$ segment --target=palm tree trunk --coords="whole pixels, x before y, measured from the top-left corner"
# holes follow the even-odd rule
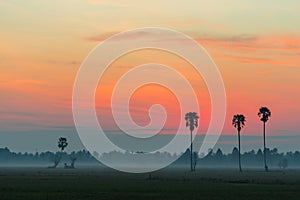
[[[266,144],[265,131],[266,127],[265,129],[265,121],[263,124],[263,135],[264,149],[264,159],[265,171],[268,171],[268,168],[266,158]]]
[[[191,145],[190,158],[190,163],[191,173],[193,170],[193,162],[192,164],[193,158],[192,159],[193,156],[193,149],[192,136],[192,130],[191,132]]]
[[[241,166],[241,152],[240,139],[240,131],[238,131],[238,139],[239,153],[239,171],[241,172],[242,171]]]

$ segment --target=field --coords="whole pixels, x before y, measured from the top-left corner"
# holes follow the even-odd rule
[[[229,169],[201,169],[193,173],[189,172],[185,169],[167,169],[152,173],[150,179],[150,174],[130,174],[114,171],[109,169],[93,168],[72,169],[74,170],[62,169],[28,168],[0,168],[0,200],[14,200],[18,199],[39,200],[70,200],[121,199],[141,199],[145,200],[150,199],[170,199],[174,200],[179,199],[186,199],[190,200],[195,199],[236,199],[240,200],[245,199],[265,200],[284,199],[300,199],[300,171],[294,170],[263,172],[264,171],[246,170],[240,174],[237,170]]]

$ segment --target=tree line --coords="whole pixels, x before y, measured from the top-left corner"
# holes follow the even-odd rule
[[[61,148],[60,151],[54,152],[49,151],[38,153],[40,152],[33,153],[23,152],[25,153],[18,152],[18,153],[10,151],[7,147],[4,148],[0,148],[0,166],[6,166],[19,165],[24,166],[24,165],[28,166],[41,165],[46,166],[49,168],[55,168],[61,165],[65,168],[75,168],[75,160],[82,164],[99,164],[99,162],[91,155],[89,151],[85,150],[75,151],[68,153],[63,150],[66,148],[66,140],[60,138],[58,144]]]
[[[22,153],[16,153],[11,151],[7,148],[0,148],[0,165],[11,165],[15,164],[24,165],[36,165],[53,166],[54,162],[53,159],[59,155],[61,157],[60,164],[62,168],[64,163],[70,163],[75,156],[78,164],[95,165],[99,165],[99,162],[94,158],[97,157],[103,159],[115,159],[124,162],[133,159],[139,159],[139,157],[140,153],[132,152],[122,152],[114,151],[100,155],[96,152],[91,153],[86,150],[75,151],[70,153],[64,152],[52,152],[48,151],[39,153],[30,153],[26,152]],[[231,153],[223,153],[221,149],[211,150],[209,152],[205,157],[201,158],[195,152],[193,167],[194,169],[204,167],[229,167],[234,168],[238,165],[239,157],[239,152],[237,147],[234,147]],[[271,149],[266,148],[266,154],[269,166],[275,169],[288,167],[293,168],[300,168],[300,152],[298,151],[282,153],[275,148]],[[174,159],[174,157],[178,158],[171,166],[176,166],[189,168],[190,162],[190,149],[188,149],[183,153],[179,155],[163,152],[158,152],[151,154],[145,154],[140,157],[142,159],[147,159],[149,163],[153,162],[158,162],[163,159]],[[264,155],[263,150],[260,149],[256,151],[252,150],[241,154],[241,158],[245,168],[258,168],[263,167]],[[146,161],[145,165],[149,164]]]

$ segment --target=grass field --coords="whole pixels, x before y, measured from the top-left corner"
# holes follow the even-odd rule
[[[46,199],[57,200],[73,200],[117,199],[121,200],[126,199],[140,199],[144,200],[151,199],[170,199],[174,200],[179,199],[239,199],[271,200],[278,199],[300,199],[300,171],[295,170],[277,171],[266,172],[250,170],[240,173],[236,170],[224,169],[201,169],[193,173],[187,170],[171,169],[155,172],[151,174],[151,179],[149,179],[149,174],[130,174],[113,171],[108,169],[86,168],[70,170],[66,169],[23,168],[0,168],[0,200],[13,200],[17,199],[40,200]]]

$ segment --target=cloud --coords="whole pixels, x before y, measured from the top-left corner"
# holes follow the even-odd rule
[[[116,39],[121,40],[134,40],[142,37],[146,39],[151,35],[151,40],[153,36],[152,35],[153,33],[150,34],[150,33],[144,30],[139,30],[141,31],[136,32],[133,34],[126,34],[126,33],[121,35]],[[122,31],[118,32],[108,32],[101,34],[97,34],[90,36],[84,38],[84,40],[88,41],[89,42],[98,42],[103,41],[116,34],[124,32]],[[159,42],[160,33],[159,29],[156,33],[157,35],[157,42]]]
[[[193,38],[198,41],[214,43],[232,42],[236,43],[245,42],[249,42],[257,40],[258,38],[257,36],[244,34],[238,35],[229,36],[219,35],[201,35],[191,32],[187,34],[189,35]],[[96,42],[102,41],[114,35],[115,34],[123,32],[121,31],[117,32],[117,31],[113,32],[108,32],[100,34],[96,34],[83,38],[87,41]],[[137,32],[134,34],[127,35],[123,35],[121,39],[134,39],[138,37],[145,37],[150,34],[149,33],[145,31],[141,30],[142,31]],[[159,30],[157,39],[159,40]],[[165,34],[163,37],[165,38]],[[182,42],[182,39],[178,39],[181,40]],[[180,22],[175,22],[178,23]]]
[[[235,61],[246,64],[261,65],[276,66],[295,67],[300,67],[300,59],[297,60],[280,58],[262,58],[256,57],[238,56],[225,55],[223,56],[218,57],[218,59],[226,60],[230,60]]]
[[[272,35],[259,36],[239,35],[241,36],[221,37],[199,37],[195,39],[206,48],[210,50],[215,52],[214,58],[217,60],[234,61],[240,63],[256,65],[276,66],[293,67],[300,67],[300,59],[299,55],[300,51],[300,36],[296,36],[286,35],[282,36]]]
[[[78,66],[82,63],[78,61],[61,61],[49,60],[45,62],[47,62],[47,63],[55,65],[71,66],[75,66],[74,65]]]
[[[215,46],[226,49],[235,50],[245,50],[250,51],[254,50],[269,51],[282,51],[295,53],[300,53],[300,36],[278,36],[270,35],[262,36],[240,35],[239,36],[221,37],[199,37],[195,39],[200,42],[208,45]]]
[[[118,32],[108,32],[101,34],[97,34],[90,36],[84,38],[84,40],[85,40],[89,42],[98,42],[103,41],[107,39],[115,34],[120,33]]]
[[[225,35],[202,35],[194,36],[195,40],[209,41],[214,42],[252,42],[257,40],[258,38],[258,37],[254,35],[245,34],[241,34],[239,35],[229,35],[231,36]]]
[[[194,26],[205,24],[208,24],[204,21],[195,19],[193,20],[177,20],[169,21],[167,22],[168,26],[180,27],[183,28]]]
[[[4,81],[0,84],[0,88],[9,89],[13,89],[25,91],[30,91],[39,89],[43,90],[47,85],[48,87],[48,82],[39,80],[27,79],[9,79],[5,81]]]
[[[206,48],[218,51],[217,59],[236,61],[240,63],[253,64],[263,64],[267,65],[296,67],[300,66],[300,61],[299,57],[300,51],[300,36],[292,35],[282,35],[284,36],[269,35],[261,36],[244,34],[236,35],[204,35],[192,33],[191,34],[195,40]],[[84,38],[88,41],[97,42],[102,41],[118,32],[109,32]],[[133,40],[139,37],[143,37],[147,38],[148,32],[142,31],[133,35],[125,35],[120,39],[129,40]],[[184,44],[184,39],[178,39],[178,41]],[[159,42],[159,34],[156,42]]]

